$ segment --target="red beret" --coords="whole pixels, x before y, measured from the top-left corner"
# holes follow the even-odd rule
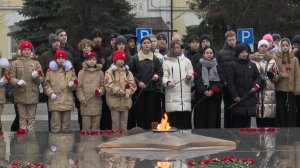
[[[94,58],[98,59],[98,57],[97,53],[93,52],[89,52],[85,54],[84,53],[84,58],[87,59],[89,57],[96,57]]]
[[[126,55],[125,51],[121,50],[118,50],[114,52],[113,58],[113,62],[116,62],[117,60],[121,60],[120,59],[125,61],[126,59]]]
[[[60,49],[55,52],[55,55],[54,59],[56,60],[61,57],[65,59],[66,59],[67,55],[66,51]]]
[[[20,44],[19,49],[21,52],[26,48],[29,48],[32,52],[33,50],[33,44],[32,46],[31,42],[27,41],[22,41]]]

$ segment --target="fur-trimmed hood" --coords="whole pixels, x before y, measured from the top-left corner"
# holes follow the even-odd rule
[[[63,64],[64,70],[64,71],[68,71],[72,69],[73,69],[72,63],[68,60],[65,60]],[[53,71],[57,71],[58,69],[58,65],[56,61],[52,60],[49,64],[49,69]]]
[[[89,67],[86,62],[83,62],[82,65],[82,69],[86,71],[97,71],[101,70],[103,66],[101,65],[103,64],[97,64],[93,67]]]
[[[253,54],[252,54],[249,56],[250,60],[258,62],[266,60],[267,61],[271,61],[269,60],[274,59],[273,55],[269,54],[271,53],[262,54],[258,52],[257,52]]]

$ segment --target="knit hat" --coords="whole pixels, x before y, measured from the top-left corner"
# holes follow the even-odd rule
[[[84,57],[86,59],[89,57],[96,57],[94,58],[98,59],[98,57],[97,53],[93,52],[89,52],[85,54]]]
[[[116,62],[117,60],[121,60],[120,59],[125,61],[126,59],[126,55],[125,51],[121,50],[118,50],[114,52],[113,57],[113,62]]]
[[[66,59],[67,55],[66,51],[61,49],[60,49],[56,51],[55,54],[54,59],[56,60],[61,57],[64,59]]]
[[[103,32],[102,34],[101,30],[97,29],[94,29],[91,34],[92,39],[96,37],[98,37],[102,38],[103,36]]]
[[[199,39],[200,43],[204,40],[206,39],[207,40],[211,42],[210,36],[208,34],[205,34],[201,35]]]
[[[33,50],[33,44],[32,46],[31,42],[27,41],[22,41],[19,46],[19,49],[21,53],[25,48],[29,48],[32,52]]]
[[[259,49],[261,45],[265,45],[269,46],[269,42],[266,40],[263,39],[259,41],[258,44],[258,49]]]
[[[58,36],[55,34],[51,33],[48,37],[49,44],[52,45],[52,43],[53,43],[57,41],[59,41]]]
[[[112,38],[117,38],[120,34],[116,32],[114,32],[110,34],[110,39],[109,37],[110,41]]]
[[[166,33],[162,32],[159,33],[155,36],[157,36],[157,40],[158,40],[162,39],[167,41],[167,37]]]
[[[299,44],[300,44],[300,35],[295,35],[292,39],[292,44],[296,43]]]
[[[273,42],[273,38],[271,34],[269,33],[267,34],[265,34],[262,39],[267,40],[269,42]]]
[[[115,39],[115,44],[124,43],[126,46],[127,42],[124,36],[120,35]]]
[[[238,57],[239,57],[240,53],[245,50],[245,51],[249,52],[247,48],[243,43],[240,43],[236,45],[234,49],[235,53],[235,56]]]
[[[135,39],[133,40],[137,41],[137,37],[135,35],[131,34],[125,34],[124,37],[126,38],[127,42],[131,39]]]
[[[277,40],[281,40],[281,38],[280,34],[274,33],[272,36],[273,40],[276,41]]]

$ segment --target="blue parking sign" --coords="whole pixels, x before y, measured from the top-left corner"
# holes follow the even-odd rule
[[[148,35],[152,34],[152,28],[136,28],[136,32],[137,42],[139,44],[141,44],[141,39],[146,36],[150,36]]]
[[[254,33],[253,28],[246,28],[242,29],[237,29],[237,33],[238,41],[248,44],[248,45],[253,44],[254,44]]]

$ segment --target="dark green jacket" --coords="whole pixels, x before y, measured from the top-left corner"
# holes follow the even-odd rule
[[[46,51],[40,55],[38,60],[41,65],[42,69],[44,74],[46,74],[47,71],[49,67],[49,63],[53,60],[54,60],[54,58],[55,50],[51,49],[47,50],[49,51]],[[67,52],[67,60],[69,60],[73,65],[73,58],[71,54]]]

